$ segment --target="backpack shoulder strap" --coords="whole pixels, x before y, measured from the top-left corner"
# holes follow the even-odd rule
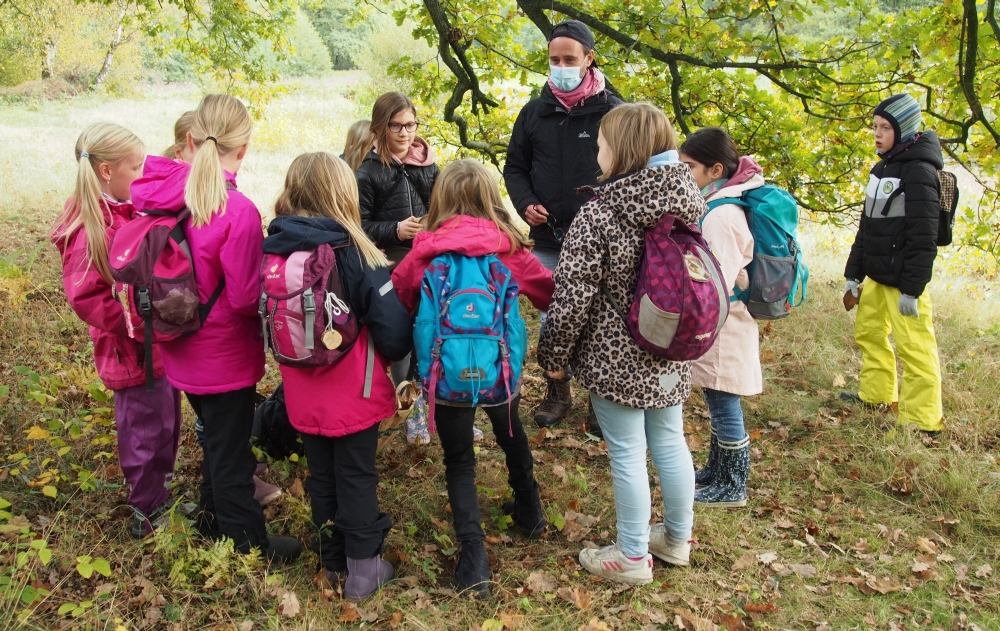
[[[698,221],[699,228],[702,227],[704,221],[710,212],[721,205],[730,204],[736,205],[746,210],[750,210],[750,204],[742,199],[730,197],[731,198],[723,198],[715,199],[707,203],[708,210]]]

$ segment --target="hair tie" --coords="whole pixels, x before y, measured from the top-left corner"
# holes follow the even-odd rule
[[[209,140],[213,141],[218,147],[218,142],[216,138],[212,136],[207,136],[205,140],[207,141]]]
[[[82,151],[80,154],[80,158],[89,158],[90,156],[90,154],[86,151]]]

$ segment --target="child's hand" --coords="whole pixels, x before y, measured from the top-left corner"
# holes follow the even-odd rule
[[[400,240],[405,241],[412,239],[424,229],[420,220],[414,217],[409,217],[397,224],[397,235]]]
[[[565,378],[565,369],[561,369],[557,371],[546,371],[546,376],[551,379],[556,380],[561,380]]]

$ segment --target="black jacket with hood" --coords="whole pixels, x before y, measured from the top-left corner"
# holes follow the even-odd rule
[[[915,139],[895,146],[872,168],[866,191],[865,206],[845,270],[845,278],[861,280],[867,277],[881,284],[897,288],[904,294],[920,296],[931,279],[934,260],[936,256],[940,206],[940,185],[938,172],[943,166],[941,147],[935,132],[926,131],[917,135]]]
[[[325,242],[333,247],[344,246],[335,250],[340,278],[349,305],[361,324],[367,326],[376,350],[389,361],[399,361],[412,350],[412,317],[400,302],[392,285],[389,269],[385,267],[370,268],[342,226],[335,219],[292,216],[274,218],[268,227],[268,234],[263,243],[263,251],[267,254],[288,255],[298,251],[312,250]]]
[[[600,123],[604,115],[623,101],[607,89],[589,98],[583,104],[566,111],[546,83],[540,95],[526,104],[516,119],[509,144],[503,173],[508,194],[518,213],[523,219],[527,206],[538,203],[545,207],[555,227],[565,234],[583,204],[589,200],[590,195],[577,193],[578,188],[596,184],[599,170],[597,162],[597,140]],[[530,237],[539,248],[560,250],[561,244],[553,235],[553,228],[544,224],[530,227]]]
[[[402,241],[397,237],[397,224],[410,216],[421,218],[428,213],[431,192],[439,172],[438,166],[433,162],[424,165],[404,164],[395,160],[389,165],[384,164],[377,153],[370,151],[356,171],[359,193],[359,205],[364,230],[377,246],[384,249],[401,247],[409,249],[412,245],[412,240]]]

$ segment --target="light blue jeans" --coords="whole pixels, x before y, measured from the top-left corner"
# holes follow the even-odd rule
[[[660,409],[637,409],[618,404],[591,393],[591,402],[602,429],[609,453],[617,516],[618,544],[622,552],[630,558],[643,557],[648,552],[651,512],[651,499],[646,459],[647,446],[658,471],[664,508],[664,522],[667,531],[674,539],[690,539],[693,524],[694,474],[692,459],[684,437],[681,405]]]
[[[547,270],[554,271],[558,262],[560,254],[560,250],[537,248],[533,248],[532,253]],[[540,316],[539,337],[544,327],[547,318],[547,311],[540,311]]]
[[[722,442],[735,443],[743,440],[746,436],[743,413],[741,406],[741,399],[739,395],[707,388],[703,388],[703,393],[711,418],[711,425],[716,431],[718,440]]]

